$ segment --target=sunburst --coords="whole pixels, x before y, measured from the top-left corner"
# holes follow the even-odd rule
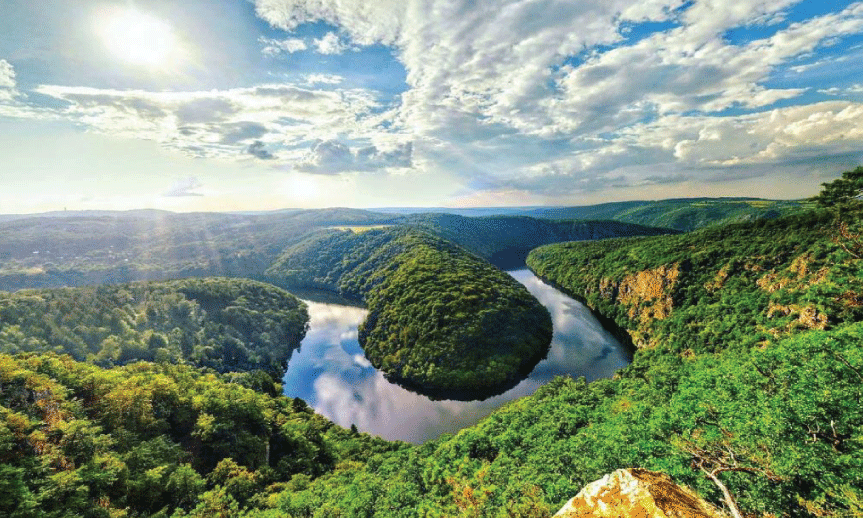
[[[118,58],[128,63],[152,69],[161,69],[170,67],[179,49],[179,43],[171,26],[161,19],[133,8],[121,8],[101,13],[97,23],[97,32],[109,51]]]

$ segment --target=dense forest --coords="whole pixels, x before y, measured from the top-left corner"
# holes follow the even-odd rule
[[[610,220],[685,231],[690,231],[711,226],[730,223],[751,222],[760,219],[772,219],[799,211],[809,204],[803,201],[768,200],[753,198],[686,198],[648,201],[614,202],[582,207],[547,207],[529,210],[519,213],[529,216],[557,220]]]
[[[476,399],[499,393],[522,379],[548,351],[552,333],[550,314],[523,286],[506,274],[460,247],[425,232],[401,226],[355,233],[351,231],[329,231],[314,235],[290,248],[265,272],[268,280],[284,287],[296,286],[329,289],[347,297],[364,301],[370,313],[359,329],[359,340],[370,362],[392,379],[424,394],[452,399]]]
[[[405,224],[418,227],[455,243],[501,267],[518,266],[523,265],[529,251],[541,245],[560,242],[604,239],[613,237],[661,235],[676,232],[669,229],[607,220],[597,221],[553,221],[524,216],[499,216],[469,217],[447,214],[417,214],[404,217]]]
[[[160,211],[59,213],[0,220],[0,289],[9,291],[24,288],[78,286],[190,277],[219,276],[259,278],[286,248],[305,240],[310,234],[328,229],[366,228],[393,225],[417,226],[457,243],[489,260],[494,254],[515,249],[522,261],[531,248],[552,242],[632,235],[651,235],[664,230],[612,222],[556,222],[519,217],[469,218],[446,215],[424,215],[404,216],[341,208],[250,214],[228,214],[206,213],[178,214]]]
[[[210,278],[81,288],[26,290],[13,293],[0,292],[0,352],[9,354],[28,352],[68,354],[80,361],[88,361],[107,366],[140,360],[178,363],[183,362],[221,372],[263,370],[275,379],[280,379],[290,356],[305,335],[308,319],[305,305],[293,295],[271,285],[251,280]]]
[[[301,401],[255,391],[243,385],[256,385],[249,374],[218,375],[183,365],[143,363],[105,369],[51,354],[10,356],[0,353],[0,515],[19,518],[30,517],[196,516],[200,517],[237,516],[239,509],[272,507],[278,501],[278,493],[287,488],[302,488],[312,479],[345,466],[355,464],[376,453],[399,450],[404,447],[336,426],[316,414]]]
[[[863,256],[862,167],[827,185],[811,208],[781,217],[707,228],[690,233],[550,245],[532,251],[527,263],[538,275],[585,302],[638,345],[632,364],[607,381],[559,378],[459,432],[416,446],[383,441],[337,426],[314,414],[302,401],[278,395],[280,387],[259,371],[218,373],[179,346],[179,338],[166,330],[180,315],[167,308],[187,307],[209,329],[242,342],[253,338],[248,329],[269,321],[305,323],[303,308],[281,290],[249,281],[212,280],[14,293],[0,295],[0,344],[36,352],[0,355],[0,514],[16,517],[43,516],[374,517],[547,518],[587,483],[621,467],[641,467],[667,473],[719,506],[750,516],[858,516],[863,514]],[[483,316],[474,302],[519,314],[518,291],[502,283],[503,274],[461,247],[414,228],[397,227],[358,232],[314,229],[290,240],[265,275],[275,283],[323,288],[365,301],[371,316],[361,330],[371,357],[377,349],[420,377],[429,369],[406,353],[396,357],[403,344],[418,343],[428,359],[435,353],[421,339],[440,330],[457,337],[449,317],[456,314],[479,341],[483,325],[505,326],[499,315]],[[113,335],[113,325],[154,361],[110,366],[134,359],[101,345]],[[262,305],[290,308],[286,315],[268,314]],[[201,351],[217,336],[201,331]],[[261,362],[235,366],[239,370],[268,368]],[[248,359],[265,358],[262,350],[248,349]],[[441,342],[459,352],[464,341]],[[537,313],[526,309],[520,329]],[[61,320],[68,309],[80,322]],[[208,300],[210,291],[228,294]]]
[[[860,298],[863,293],[863,279],[846,246],[857,246],[850,237],[842,237],[835,213],[821,210],[801,213],[778,220],[761,220],[753,224],[734,224],[676,236],[551,245],[534,250],[528,258],[528,266],[542,277],[576,297],[629,331],[636,345],[655,351],[709,353],[734,348],[746,349],[798,329],[824,329],[839,322],[860,320],[863,315]],[[860,212],[856,210],[848,216],[849,221],[859,222]]]
[[[528,260],[533,267],[560,286],[611,316],[641,344],[632,364],[613,379],[590,383],[560,378],[455,435],[370,460],[352,472],[327,474],[302,491],[286,491],[280,498],[279,508],[290,516],[548,516],[586,483],[620,467],[639,466],[668,473],[719,505],[739,507],[745,514],[771,516],[848,516],[863,513],[863,452],[861,448],[863,373],[861,298],[863,291],[863,225],[855,203],[844,203],[782,219],[705,230],[686,235],[555,245],[539,249]]]

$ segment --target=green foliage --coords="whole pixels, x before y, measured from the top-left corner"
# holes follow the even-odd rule
[[[405,217],[404,224],[420,228],[455,243],[480,256],[497,264],[505,262],[512,255],[523,260],[529,250],[545,244],[568,241],[578,241],[642,235],[659,235],[673,232],[665,228],[658,228],[617,221],[553,221],[524,216],[502,216],[468,217],[449,214],[420,214]]]
[[[391,222],[393,216],[354,209],[323,209],[252,214],[207,213],[176,214],[162,211],[94,212],[82,211],[17,218],[0,222],[0,290],[14,290],[23,288],[77,286],[190,277],[221,276],[257,278],[284,248],[301,239],[311,230],[334,225],[366,225]]]
[[[705,471],[711,471],[731,490],[745,514],[781,516],[853,516],[863,510],[863,352],[862,209],[843,202],[841,210],[801,211],[790,217],[705,229],[690,234],[553,245],[537,249],[528,259],[532,269],[597,310],[641,345],[632,363],[612,380],[556,379],[459,433],[412,447],[378,440],[334,426],[299,401],[282,398],[266,375],[256,372],[217,375],[170,363],[182,341],[156,328],[136,345],[167,361],[104,369],[49,354],[0,357],[0,514],[11,516],[99,516],[422,517],[548,517],[587,483],[621,467],[641,467],[666,472],[720,506],[722,496]],[[520,314],[519,296],[489,266],[456,246],[415,230],[392,228],[356,234],[332,230],[295,241],[267,273],[282,284],[322,287],[366,302],[371,313],[361,332],[368,352],[422,380],[430,358],[469,357],[475,346],[490,358],[506,342],[487,340],[489,327],[507,334],[531,325],[530,303]],[[82,329],[51,316],[43,291],[0,296],[0,343],[74,346],[78,337],[95,335],[100,348],[82,356],[100,361],[118,357],[138,323],[125,308],[138,304],[114,295],[105,300],[97,327],[81,309]],[[182,291],[164,320],[191,322],[218,314],[230,337],[247,344],[245,325],[258,326],[245,310],[263,312],[243,302],[221,305],[202,288],[199,298]],[[455,362],[449,377],[469,376],[475,367]],[[478,372],[492,377],[504,359]]]
[[[704,353],[730,349],[741,350],[799,329],[820,328],[863,318],[863,309],[858,302],[863,294],[863,272],[857,260],[833,240],[837,224],[831,212],[822,210],[805,212],[777,220],[724,226],[676,236],[551,245],[532,251],[527,264],[538,274],[589,305],[631,333],[637,346],[654,346],[655,350],[641,357],[648,361],[658,354]],[[657,303],[668,304],[666,315],[657,315],[653,308]],[[663,286],[658,272],[666,272],[666,282]],[[859,230],[860,214],[858,210],[855,229]],[[667,273],[671,271],[677,272],[674,281]],[[640,362],[637,358],[633,368],[639,368]]]
[[[332,470],[340,463],[402,447],[337,427],[314,413],[300,401],[262,394],[186,366],[142,363],[109,369],[76,362],[66,356],[43,355],[0,356],[0,486],[0,509],[4,516],[99,516],[120,515],[124,509],[130,516],[170,515],[173,511],[204,515],[219,507],[231,512],[269,506],[265,496],[269,486],[279,487],[301,473],[310,480]]]
[[[266,273],[277,284],[308,286],[329,289],[351,298],[364,300],[370,314],[359,328],[359,341],[372,364],[393,379],[425,394],[450,398],[472,399],[498,393],[523,377],[547,353],[552,331],[549,313],[516,280],[458,246],[426,233],[407,228],[382,229],[359,233],[332,231],[314,236],[287,250]]]
[[[653,346],[636,351],[633,364],[613,379],[594,382],[557,378],[528,397],[510,403],[476,425],[415,448],[372,457],[364,464],[347,466],[306,484],[289,487],[278,498],[278,506],[290,516],[524,516],[556,509],[588,483],[618,468],[641,467],[666,472],[721,507],[723,495],[699,467],[712,471],[731,490],[745,513],[790,516],[847,516],[859,511],[863,497],[862,389],[863,377],[861,286],[863,263],[834,241],[834,214],[821,211],[752,224],[727,226],[686,235],[554,245],[537,250],[530,257],[531,266],[572,293],[584,299]],[[655,299],[640,300],[628,306],[617,299],[621,289],[669,295],[672,305],[666,317],[653,320]],[[621,279],[646,271],[671,271],[678,264],[676,281],[656,292],[649,275],[622,288]],[[398,486],[398,497],[382,489]],[[860,217],[849,231],[860,232]],[[785,314],[775,307],[797,308]]]
[[[552,219],[572,219],[611,220],[655,227],[668,228],[686,232],[702,228],[730,223],[751,222],[761,219],[773,219],[796,212],[804,206],[801,202],[791,201],[769,200],[750,198],[688,198],[651,201],[614,202],[582,207],[548,208],[535,209],[525,214],[534,217]]]
[[[13,294],[0,292],[0,353],[52,352],[69,354],[76,359],[92,361],[102,365],[123,364],[139,360],[177,363],[183,361],[222,372],[262,369],[275,379],[280,379],[291,352],[299,346],[307,327],[308,317],[305,306],[300,300],[281,289],[263,283],[247,280],[210,278],[206,279],[77,288],[21,291]],[[259,388],[264,389],[267,382],[258,381]]]
[[[863,499],[863,444],[860,440],[863,412],[860,406],[863,359],[858,345],[863,338],[863,324],[857,323],[829,331],[809,331],[741,354],[709,355],[682,363],[673,372],[675,389],[660,381],[670,372],[663,365],[647,371],[645,377],[595,382],[559,378],[534,393],[501,409],[471,428],[416,448],[373,457],[365,464],[346,466],[307,484],[291,486],[278,499],[279,508],[290,516],[396,517],[404,516],[547,516],[589,483],[618,468],[636,466],[666,472],[720,506],[721,494],[693,465],[696,454],[718,463],[732,454],[737,469],[719,474],[747,513],[799,516],[811,512],[821,516],[843,516]]]
[[[819,205],[823,207],[830,207],[859,201],[859,197],[863,194],[863,166],[859,166],[853,170],[843,172],[840,178],[831,182],[822,184],[823,188],[820,194],[812,199]]]

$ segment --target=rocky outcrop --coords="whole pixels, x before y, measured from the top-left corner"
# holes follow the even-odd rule
[[[639,317],[642,321],[655,319],[660,320],[666,318],[671,311],[673,304],[671,295],[680,274],[680,268],[678,262],[671,265],[663,265],[657,268],[642,271],[628,275],[622,280],[618,288],[618,302],[629,307],[629,319],[635,319]]]
[[[654,346],[655,342],[649,339],[652,322],[667,318],[673,310],[673,293],[681,273],[680,263],[669,264],[637,272],[625,276],[619,281],[606,277],[600,279],[598,290],[601,297],[609,301],[613,301],[627,308],[627,315],[633,325],[627,329],[634,345],[638,348],[649,348]]]
[[[726,516],[716,508],[698,497],[694,492],[689,489],[678,485],[667,475],[643,469],[634,468],[618,470],[586,486],[557,513],[554,517],[567,518],[723,518]]]

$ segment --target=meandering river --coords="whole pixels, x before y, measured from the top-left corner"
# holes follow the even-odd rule
[[[590,380],[609,376],[627,364],[627,355],[623,347],[596,319],[585,306],[544,283],[527,269],[508,272],[526,287],[550,311],[554,328],[554,335],[548,357],[537,365],[529,377],[507,392],[483,401],[435,401],[409,391],[389,381],[368,363],[357,341],[357,326],[364,320],[367,313],[364,309],[342,305],[309,301],[310,329],[298,350],[293,354],[284,377],[284,393],[288,396],[302,398],[318,412],[341,426],[348,427],[354,424],[359,430],[390,439],[420,443],[471,425],[509,401],[528,395],[557,375],[583,376]]]

